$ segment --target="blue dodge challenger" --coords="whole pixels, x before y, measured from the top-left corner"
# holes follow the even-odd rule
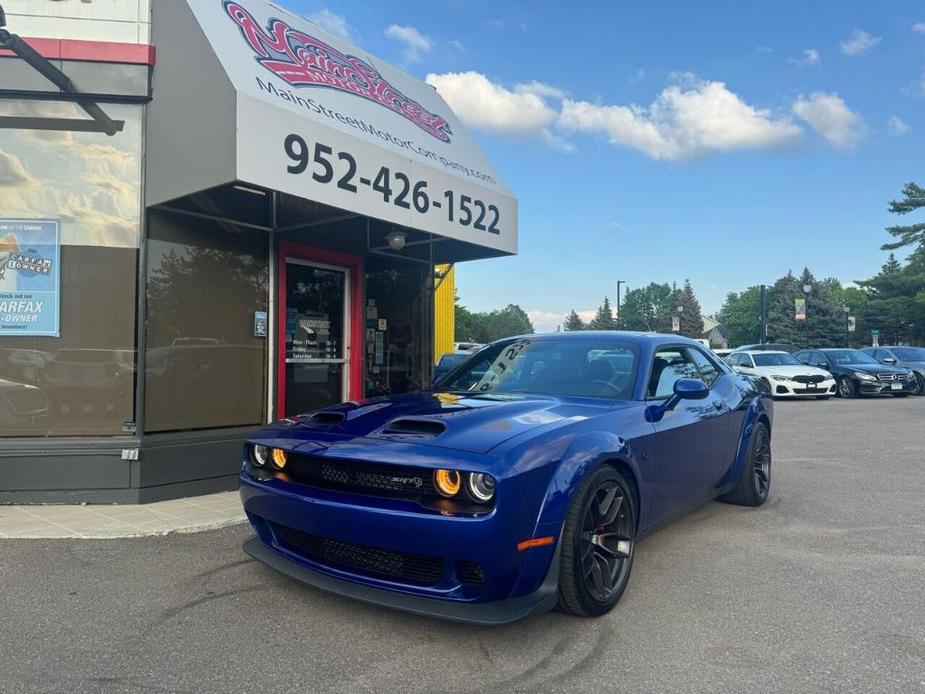
[[[360,600],[418,613],[473,623],[499,624],[556,607],[577,616],[599,616],[612,609],[626,589],[638,540],[662,524],[714,498],[756,507],[767,499],[770,487],[772,400],[758,382],[737,373],[697,343],[679,336],[614,332],[573,332],[502,339],[474,353],[427,391],[347,403],[274,423],[248,439],[239,482],[244,507],[257,535],[243,546],[247,553],[267,565],[311,585]]]

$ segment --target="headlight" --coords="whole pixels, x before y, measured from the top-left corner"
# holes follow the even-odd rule
[[[271,464],[273,468],[280,470],[284,468],[287,462],[287,455],[285,451],[278,448],[273,448],[271,455]]]
[[[251,447],[251,462],[257,467],[263,467],[267,464],[269,457],[269,448],[262,445],[256,444]]]
[[[914,372],[909,372],[906,376],[906,380],[909,381],[914,381],[916,377]]]
[[[487,474],[481,473],[469,473],[467,480],[467,491],[474,501],[482,503],[487,503],[494,497],[495,491],[495,482],[494,478]]]
[[[779,381],[786,381],[790,380],[789,377],[781,375],[773,375],[770,377],[774,380]]]
[[[860,380],[869,381],[875,381],[878,379],[874,376],[869,374],[858,372],[854,372],[854,376]]]
[[[437,490],[442,496],[449,497],[455,496],[461,490],[461,476],[459,472],[454,470],[439,469],[434,472],[434,484]]]

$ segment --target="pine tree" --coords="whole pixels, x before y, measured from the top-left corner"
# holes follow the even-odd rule
[[[882,265],[881,272],[882,275],[889,275],[899,273],[902,269],[902,265],[895,257],[895,253],[890,253],[886,263]]]
[[[679,313],[680,334],[692,338],[698,338],[702,337],[704,331],[703,326],[703,321],[700,304],[696,297],[689,279],[685,279],[684,285],[678,293],[678,304],[683,310]]]
[[[906,246],[915,245],[925,248],[925,221],[910,225],[902,226],[903,225],[893,226],[886,229],[897,240],[883,245],[882,250],[892,250]],[[904,198],[900,200],[894,200],[889,203],[889,211],[896,214],[904,215],[925,207],[925,189],[910,181],[904,187],[902,191]]]
[[[595,316],[590,322],[588,326],[590,330],[615,330],[615,322],[608,298],[605,296],[602,305],[599,307]]]
[[[804,296],[799,281],[789,270],[786,275],[778,279],[770,290],[770,295],[768,313],[768,337],[770,342],[781,342],[802,346],[805,338],[800,325],[795,319],[795,299]]]
[[[584,322],[573,308],[567,315],[562,327],[564,331],[579,331],[587,329]]]

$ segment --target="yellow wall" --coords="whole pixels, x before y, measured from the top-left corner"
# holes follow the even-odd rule
[[[442,354],[453,351],[455,342],[455,267],[447,265],[436,265],[437,273],[447,273],[435,292],[434,301],[434,359],[435,363]]]

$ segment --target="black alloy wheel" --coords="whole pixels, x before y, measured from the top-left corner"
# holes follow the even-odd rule
[[[910,386],[910,393],[913,395],[921,395],[925,394],[925,376],[915,373],[913,382]]]
[[[759,421],[754,427],[749,445],[748,454],[743,469],[736,487],[719,499],[728,503],[749,506],[760,506],[767,500],[770,490],[772,459],[770,433],[765,423]]]
[[[846,376],[843,376],[838,379],[838,393],[840,397],[849,399],[855,397],[857,390],[853,380]]]
[[[611,610],[623,594],[631,573],[635,543],[636,521],[635,501],[629,484],[617,470],[606,465],[594,471],[577,490],[568,514],[562,539],[562,564],[560,572],[559,609],[578,616],[599,616]]]

